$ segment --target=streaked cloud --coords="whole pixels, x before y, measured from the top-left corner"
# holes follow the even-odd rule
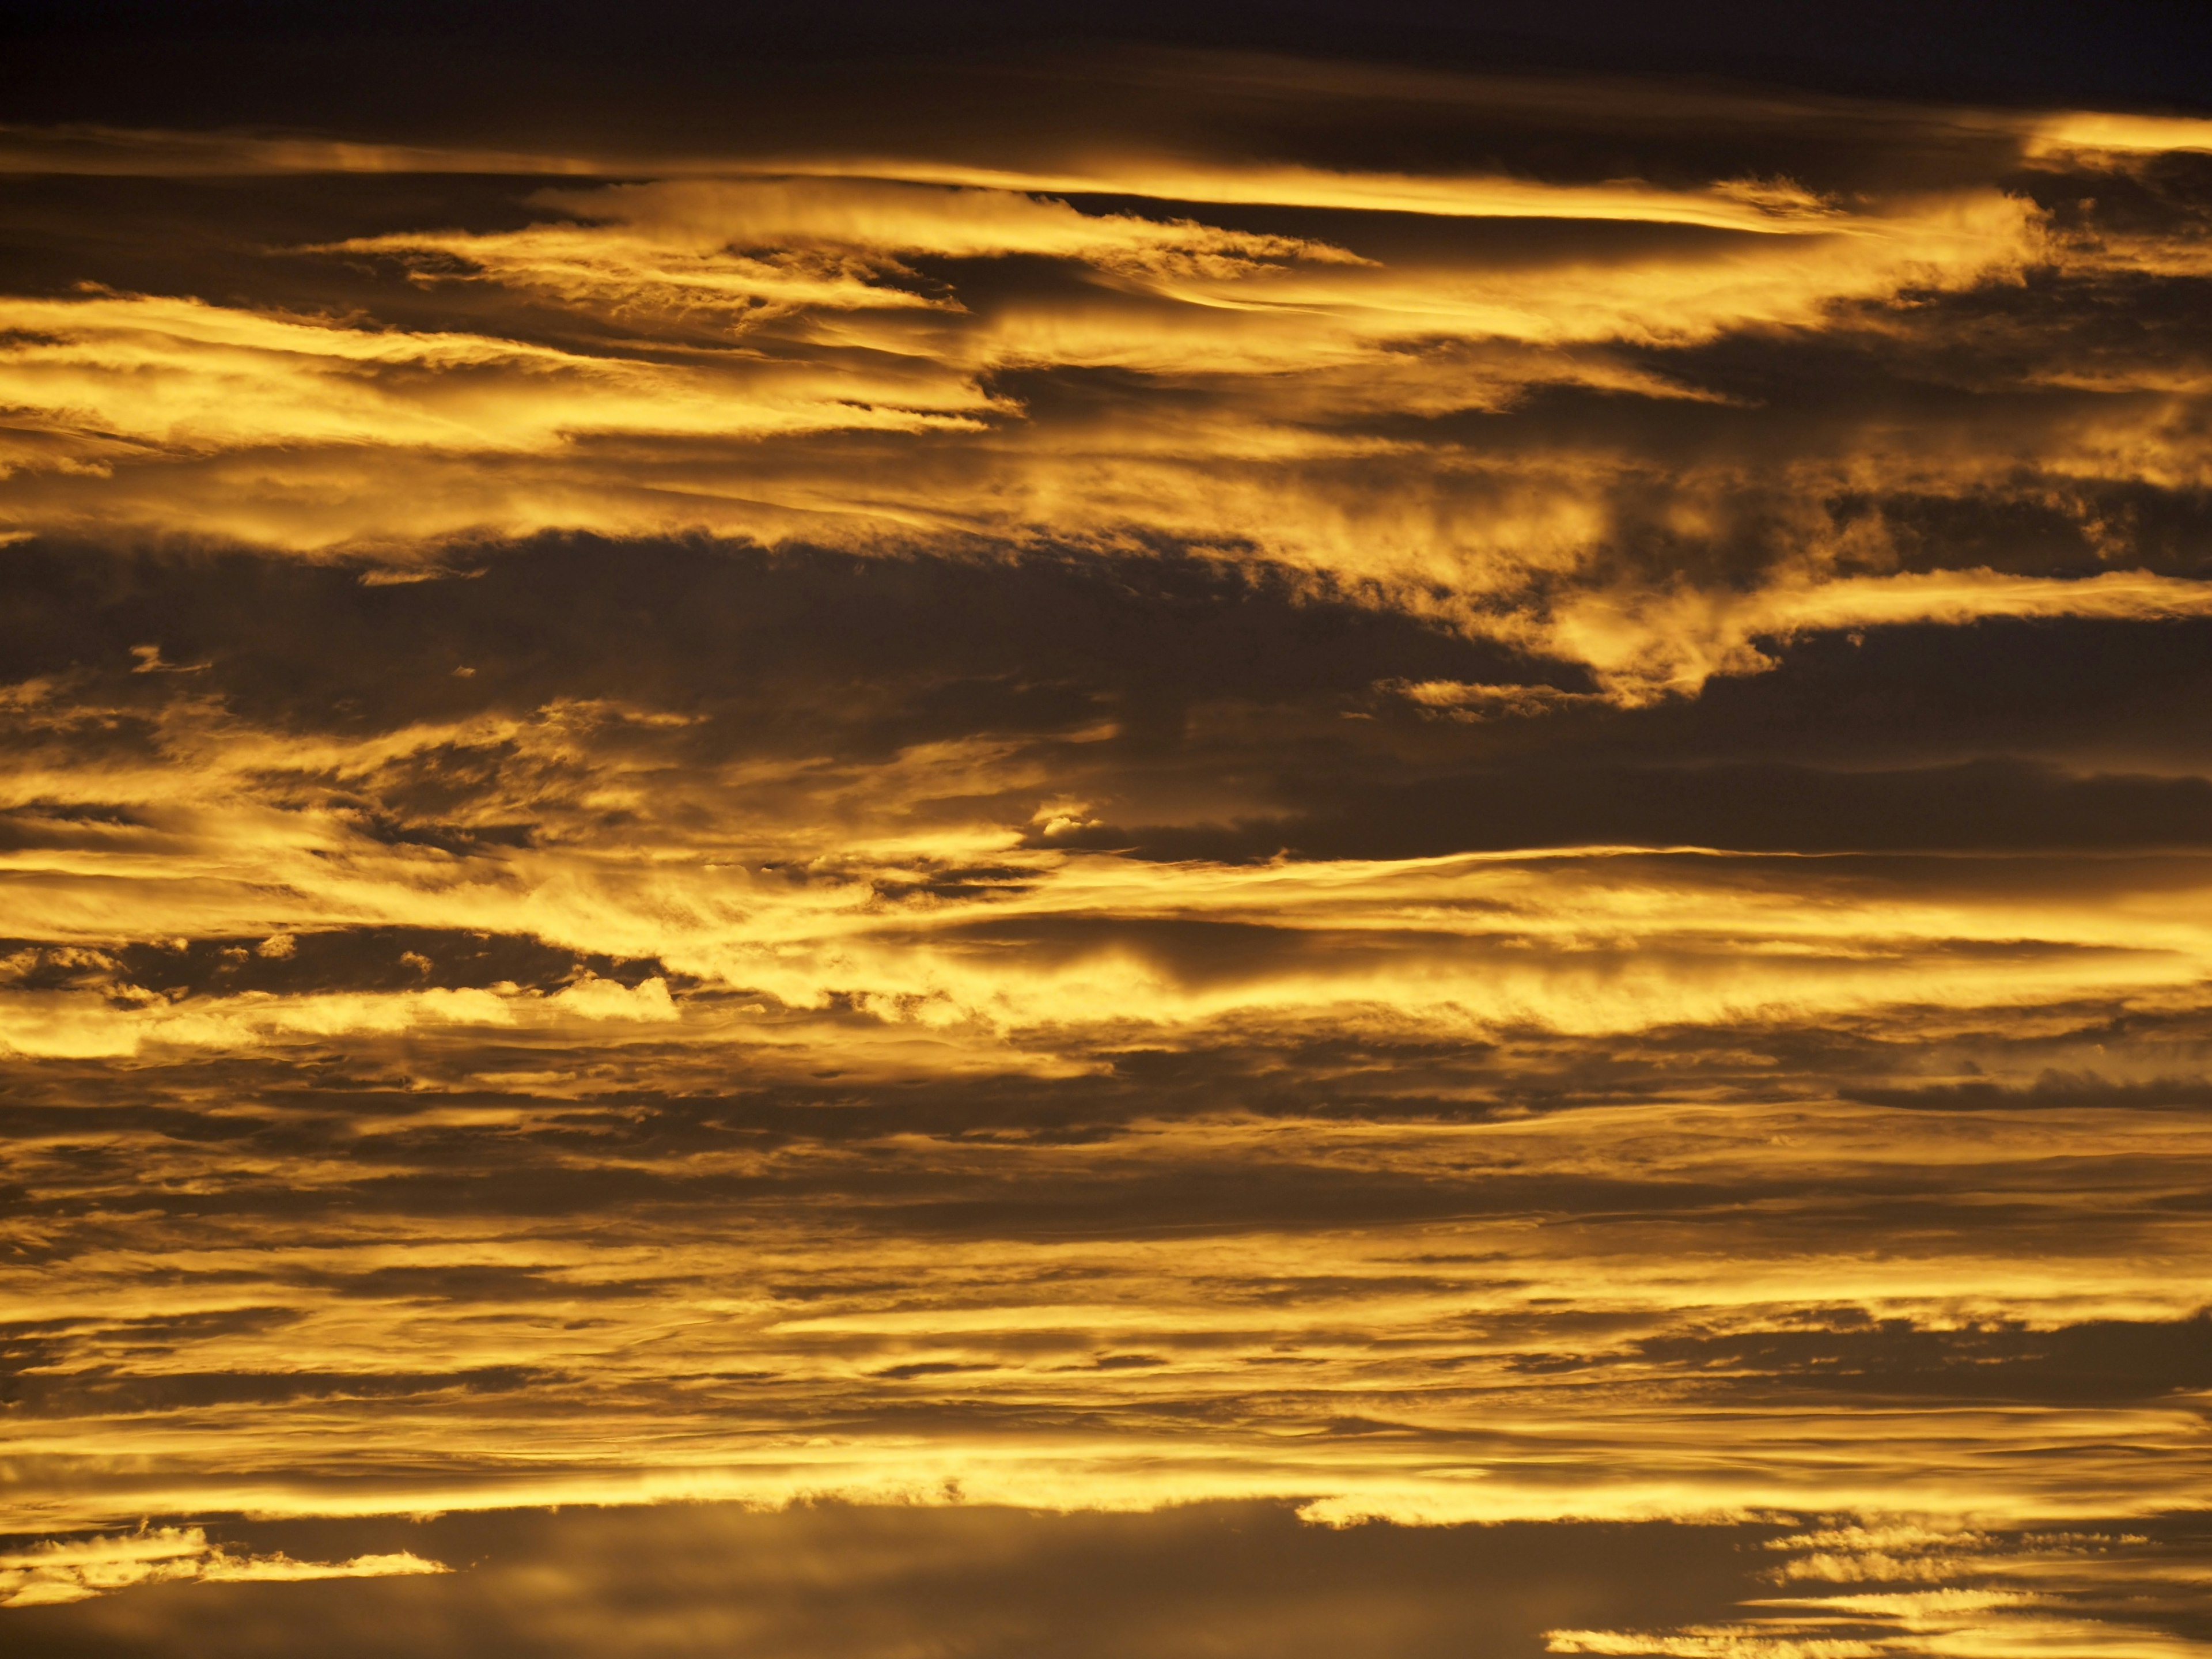
[[[295,1561],[284,1555],[239,1556],[209,1542],[203,1528],[170,1527],[125,1535],[53,1541],[0,1557],[0,1607],[21,1607],[64,1603],[143,1584],[179,1582],[227,1583],[374,1577],[443,1572],[448,1569],[406,1552],[360,1556],[342,1563]]]
[[[2185,1655],[2203,1486],[2212,820],[2203,123],[2119,112],[1887,102],[1652,82],[1419,74],[1211,55],[951,67],[945,88],[850,83],[730,108],[710,142],[381,126],[346,136],[84,125],[0,133],[0,756],[3,1598],[55,1641],[182,1651],[230,1609],[239,1653],[299,1650],[264,1580],[436,1654],[589,1641],[599,1650],[1060,1651],[1030,1612],[968,1636],[910,1599],[933,1572],[1067,1587],[1078,1559],[1139,1579],[1181,1551],[1235,1584],[1241,1527],[1321,1588],[1174,1620],[1100,1615],[1097,1651],[1459,1650],[1471,1637],[1440,1589],[1478,1569],[1522,1650],[1785,1659],[2069,1650]]]
[[[615,535],[678,532],[863,545],[1182,542],[1289,564],[1469,629],[1588,664],[1631,699],[1759,665],[1753,638],[1796,628],[2021,612],[1998,582],[1901,572],[1876,520],[1837,521],[1834,502],[1882,485],[1948,496],[2015,493],[2023,445],[2059,512],[2084,483],[2175,489],[2194,476],[2186,418],[2142,398],[2195,395],[2171,362],[2084,358],[2063,301],[1948,329],[1942,319],[2037,281],[2087,284],[2111,270],[2194,270],[2197,243],[2053,215],[2033,168],[2099,169],[2101,151],[2029,148],[1982,178],[1844,193],[1754,172],[1685,192],[1637,185],[1126,161],[1039,174],[890,160],[722,163],[726,175],[539,191],[525,228],[384,232],[296,251],[294,261],[367,260],[426,300],[495,288],[516,309],[469,303],[471,331],[380,325],[360,311],[283,311],[129,293],[10,301],[6,395],[19,410],[7,513],[25,531],[128,521],[316,550],[577,526]],[[2111,407],[2017,405],[1992,427],[1911,408],[1901,386],[1885,409],[1813,420],[1779,471],[1760,451],[1771,395],[1732,387],[1693,361],[1701,348],[1778,333],[1861,351],[2004,362],[2027,349],[2064,356],[2029,380],[2098,390]],[[1532,452],[1513,437],[1529,398],[1577,392],[1621,401],[1625,417]],[[1692,580],[1677,562],[1631,550],[1760,524],[1729,568]],[[2110,614],[2117,571],[2096,586],[2045,586],[2032,604],[2045,614]],[[1702,400],[1720,424],[1688,467],[1673,465],[1664,434]],[[1166,399],[1156,409],[1085,390],[1083,375],[1138,374]],[[2142,571],[2133,615],[2163,615],[2187,599]],[[1504,453],[1438,426],[1480,416],[1507,420]],[[1244,228],[1285,213],[1329,219],[1326,235]],[[1651,637],[1620,639],[1611,613],[1667,619]],[[867,453],[807,444],[854,431],[884,434]],[[1471,240],[1450,226],[1494,220],[1507,228]],[[1573,242],[1537,234],[1545,223],[1579,226]],[[1030,260],[1013,285],[987,266]]]

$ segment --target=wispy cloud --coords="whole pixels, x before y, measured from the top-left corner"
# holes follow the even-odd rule
[[[142,1584],[180,1582],[230,1583],[374,1577],[444,1572],[447,1568],[408,1553],[360,1556],[340,1563],[300,1562],[281,1553],[264,1556],[239,1555],[209,1541],[203,1528],[167,1527],[120,1535],[53,1540],[0,1556],[0,1607],[22,1607],[68,1602]]]
[[[732,107],[714,145],[455,139],[80,127],[0,134],[0,1045],[9,1601],[62,1604],[140,1586],[325,1577],[331,1607],[501,1605],[511,1628],[609,1631],[610,1583],[729,1583],[738,1539],[812,1538],[845,1577],[951,1547],[820,1543],[908,1523],[1005,1561],[1022,1527],[1194,1540],[1231,1504],[1282,1560],[1554,1527],[1698,1556],[1698,1594],[1528,1591],[1511,1629],[1557,1651],[1809,1659],[2125,1644],[2106,1587],[2182,1559],[2139,1543],[2203,1497],[2212,813],[2203,124],[2080,109],[1974,109],[1636,82],[1403,74],[1213,56],[973,70],[970,80]],[[461,1538],[544,1523],[553,1565],[441,1579],[433,1513]],[[125,1631],[140,1606],[186,1631],[232,1591],[146,1592],[87,1606],[83,1630]],[[726,1645],[806,1646],[708,1596],[696,1626]],[[2160,1601],[2141,1650],[2186,1652]],[[1116,1650],[1179,1651],[1109,1620]]]

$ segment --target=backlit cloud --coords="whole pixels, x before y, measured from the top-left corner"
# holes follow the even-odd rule
[[[343,1644],[398,1631],[420,1652],[1453,1652],[1499,1631],[1522,1651],[1822,1659],[2056,1650],[2185,1655],[2206,1483],[2212,1006],[2212,613],[2205,124],[2185,116],[1136,52],[940,64],[937,79],[840,67],[622,128],[390,112],[320,132],[149,117],[0,132],[0,1601],[54,1650],[300,1651],[283,1579]]]
[[[165,1528],[131,1534],[50,1542],[0,1557],[0,1607],[21,1607],[64,1603],[143,1583],[274,1582],[427,1574],[447,1570],[408,1553],[361,1556],[342,1563],[298,1562],[285,1556],[238,1556],[210,1541],[199,1528]]]

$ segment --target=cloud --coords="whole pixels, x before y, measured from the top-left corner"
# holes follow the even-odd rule
[[[0,1556],[0,1607],[16,1608],[68,1603],[141,1585],[184,1582],[212,1583],[280,1582],[435,1574],[450,1569],[407,1552],[361,1555],[338,1564],[297,1560],[280,1553],[267,1556],[236,1555],[220,1545],[210,1545],[202,1528],[167,1527],[126,1535],[51,1540]]]
[[[679,1018],[665,979],[653,977],[632,987],[615,981],[586,976],[556,994],[553,1000],[565,1010],[596,1019],[667,1022]]]
[[[685,180],[539,191],[532,204],[574,213],[583,222],[540,227],[505,240],[458,233],[417,245],[404,235],[333,245],[336,252],[406,252],[418,246],[464,257],[494,279],[542,285],[563,296],[620,298],[652,288],[623,268],[645,249],[685,252],[745,269],[738,248],[768,246],[881,258],[931,255],[949,258],[999,258],[1024,256],[1073,259],[1133,274],[1242,276],[1261,274],[1267,263],[1296,260],[1357,265],[1358,258],[1325,243],[1222,229],[1188,219],[1164,222],[1131,215],[1087,213],[1030,190],[900,184],[845,168],[845,176]],[[534,249],[564,249],[581,292],[536,275]],[[900,293],[870,289],[885,305],[914,301]],[[619,279],[595,285],[587,273],[611,268]]]
[[[2212,150],[2212,123],[2198,118],[2160,116],[2124,112],[2069,112],[2045,118],[2032,125],[2029,154],[2040,156],[2081,152],[2201,152]]]
[[[1180,58],[724,100],[721,149],[430,139],[395,114],[357,139],[18,131],[0,206],[17,281],[0,303],[0,1114],[7,1136],[0,1385],[17,1443],[8,1524],[70,1547],[161,1516],[117,1558],[132,1594],[21,1614],[65,1641],[178,1644],[234,1613],[239,1651],[300,1646],[258,1585],[159,1582],[482,1557],[422,1540],[548,1527],[526,1567],[301,1588],[338,1631],[477,1652],[514,1640],[784,1647],[830,1603],[773,1598],[830,1582],[870,1652],[953,1630],[896,1600],[974,1553],[975,1606],[1008,1605],[1043,1528],[1054,1572],[1109,1547],[1246,1559],[1182,1504],[1236,1504],[1269,1563],[1340,1564],[1403,1534],[1460,1601],[1399,1632],[1413,1654],[1466,1646],[1461,1547],[1534,1574],[1515,1539],[1571,1516],[1662,1565],[1513,1599],[1515,1641],[1687,1654],[2106,1642],[2094,1587],[2181,1559],[2099,1542],[2101,1579],[2030,1534],[2142,1537],[2202,1494],[2209,873],[2203,158],[2168,132],[2130,148],[2081,113]],[[1374,1596],[1284,1611],[1279,1571],[1224,1620],[1095,1624],[1101,1651],[1380,1630]],[[1674,1597],[1666,1562],[1724,1531],[1726,1593]],[[67,1595],[93,1580],[27,1543],[5,1570]],[[1033,1619],[968,1644],[1062,1650]],[[623,1510],[501,1522],[514,1505]]]
[[[741,1644],[842,1656],[948,1641],[992,1656],[1045,1646],[1090,1659],[1133,1649],[1183,1656],[1258,1636],[1284,1655],[1318,1655],[1350,1638],[1381,1653],[1420,1659],[1480,1639],[1525,1642],[1562,1606],[1601,1617],[1646,1599],[1690,1618],[1723,1611],[1746,1577],[1735,1535],[1719,1528],[1535,1526],[1428,1532],[1376,1527],[1330,1529],[1303,1526],[1281,1506],[1208,1504],[1146,1515],[1054,1516],[1000,1509],[861,1509],[821,1504],[769,1514],[705,1504],[458,1516],[415,1524],[242,1529],[307,1548],[400,1542],[473,1560],[472,1571],[434,1577],[329,1583],[279,1596],[257,1587],[213,1585],[116,1597],[15,1620],[10,1634],[31,1642],[130,1641],[153,1653],[182,1651],[214,1636],[240,1655],[289,1651],[312,1638],[336,1655],[364,1652],[399,1629],[421,1653],[702,1654]]]
[[[2193,1638],[2171,1616],[2175,1602],[2160,1581],[2193,1578],[2192,1568],[2158,1560],[2159,1543],[2147,1532],[2084,1530],[2024,1534],[1926,1528],[1905,1522],[1769,1540],[1768,1549],[1795,1552],[1782,1575],[1784,1579],[1917,1585],[1913,1588],[1747,1598],[1740,1617],[1723,1624],[1668,1630],[1559,1630],[1547,1633],[1553,1651],[1662,1655],[1789,1655],[1943,1653],[2034,1647],[2114,1648],[2159,1656],[2186,1653]],[[2130,1613],[2118,1616],[2112,1588],[2122,1583],[2134,1590]]]
[[[480,1514],[407,1521],[251,1524],[229,1529],[256,1547],[326,1551],[403,1543],[472,1561],[467,1572],[327,1583],[281,1592],[247,1583],[160,1588],[11,1616],[10,1635],[38,1652],[126,1644],[156,1656],[201,1650],[214,1641],[247,1656],[296,1651],[305,1640],[340,1656],[375,1651],[400,1631],[420,1653],[708,1654],[742,1644],[842,1656],[945,1641],[993,1659],[1048,1646],[1086,1659],[1139,1648],[1181,1658],[1255,1638],[1299,1659],[1355,1642],[1387,1659],[1429,1659],[1483,1641],[1508,1652],[1576,1651],[1632,1654],[1829,1655],[1853,1643],[1876,1655],[2030,1642],[2176,1656],[2188,1651],[2187,1580],[2203,1553],[2180,1527],[2039,1534],[1950,1534],[1955,1581],[1936,1587],[1790,1601],[1761,1593],[1750,1565],[1784,1540],[1774,1525],[1517,1523],[1444,1528],[1302,1527],[1282,1506],[1213,1504],[1137,1515],[1057,1516],[1010,1509],[811,1505],[765,1513],[708,1504]],[[2135,1592],[2124,1610],[2097,1600],[2098,1571]]]
[[[2018,122],[1867,107],[1735,108],[1711,107],[1812,178],[1827,123],[1953,125],[1977,137],[1940,169],[1807,185],[1780,167],[1710,172],[1701,185],[1322,167],[1244,156],[1101,152],[1080,168],[1008,171],[915,156],[725,156],[714,178],[678,157],[654,179],[534,191],[491,225],[398,229],[298,244],[266,275],[283,302],[112,290],[10,299],[0,388],[18,410],[0,513],[21,531],[159,526],[293,550],[368,550],[408,570],[440,539],[568,526],[620,536],[694,532],[910,556],[918,549],[1194,546],[1238,564],[1274,564],[1459,629],[1589,666],[1625,702],[1686,691],[1768,662],[1756,640],[1788,631],[2012,615],[2193,614],[2189,574],[2136,563],[2131,605],[2116,597],[2128,565],[2100,492],[2195,489],[2194,351],[2087,343],[2091,295],[2117,276],[2185,283],[2198,264],[2185,218],[2154,232],[2087,191],[2148,188],[2118,151],[2036,150]],[[2035,578],[1940,556],[1936,570],[1899,568],[1927,548],[1874,489],[2007,514],[2029,501],[2078,527],[2104,568]],[[1407,83],[1388,96],[1465,122],[1476,89]],[[1561,106],[1522,91],[1498,118],[1558,125]],[[1929,378],[1979,392],[1972,415],[1912,392]],[[1743,366],[1825,352],[1809,380]],[[1855,390],[1840,405],[1812,389],[1841,373]]]
[[[135,1054],[150,1042],[222,1048],[471,1027],[532,1043],[604,1015],[746,1042],[769,1011],[849,1009],[982,1045],[1109,1018],[1191,1033],[1218,1019],[1316,1011],[1365,1024],[1394,1007],[1468,1035],[1524,1019],[1577,1031],[1643,1030],[1684,1019],[1839,1016],[1918,1004],[1992,1007],[2080,991],[2155,1000],[2201,974],[2207,948],[2185,906],[2212,815],[2185,745],[2116,764],[2090,754],[1931,764],[1966,736],[1928,726],[1934,752],[1714,761],[1710,746],[1743,741],[1681,713],[1617,710],[1591,692],[1484,679],[1471,647],[1335,611],[1348,642],[1326,670],[1297,635],[1332,614],[1317,602],[1219,584],[1122,589],[1025,564],[896,568],[853,560],[841,577],[715,550],[506,553],[474,580],[362,590],[343,568],[287,575],[242,625],[219,611],[237,566],[153,565],[113,636],[135,640],[155,612],[205,672],[149,678],[40,634],[79,681],[42,680],[15,699],[5,863],[24,956],[7,1000],[8,1040],[22,1052]],[[1948,585],[1898,578],[1911,605],[2067,603],[2059,585],[1991,578]],[[592,639],[599,592],[644,635],[673,626],[686,646],[647,661],[632,635]],[[1121,642],[1164,615],[1208,617],[1185,644],[1129,659]],[[1048,681],[1024,678],[1008,615],[1053,630]],[[2112,610],[2174,603],[2157,582],[2080,581]],[[1375,669],[1417,652],[1458,675],[1379,684]],[[549,615],[530,587],[551,570],[570,597]],[[452,654],[479,641],[484,672],[457,682]],[[1586,718],[1528,751],[1510,732]],[[1146,736],[1147,699],[1171,712],[1176,738]],[[2022,860],[2094,852],[2061,878]],[[1255,728],[1289,744],[1281,765],[1249,748]],[[1279,681],[1220,666],[1278,659]],[[1405,756],[1376,771],[1373,733]],[[1498,707],[1514,720],[1433,720]],[[1878,660],[1850,688],[1891,678]]]
[[[7,303],[10,342],[0,358],[0,393],[90,467],[111,466],[143,446],[191,456],[270,443],[375,445],[465,453],[543,450],[574,432],[762,432],[961,417],[981,404],[975,395],[940,380],[933,398],[925,375],[902,386],[904,408],[876,410],[870,398],[889,388],[860,377],[744,364],[647,367],[483,337],[409,334],[209,306],[191,298],[94,295],[79,299]]]

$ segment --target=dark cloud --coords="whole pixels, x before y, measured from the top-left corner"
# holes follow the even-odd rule
[[[156,1376],[116,1377],[76,1372],[64,1379],[40,1377],[10,1380],[8,1405],[24,1419],[105,1412],[152,1413],[246,1405],[273,1406],[301,1401],[384,1401],[446,1395],[507,1392],[544,1383],[546,1377],[526,1368],[492,1367],[441,1375],[380,1372],[350,1376],[319,1372],[252,1373],[236,1370],[211,1373],[173,1372]]]
[[[665,972],[659,963],[559,950],[532,938],[457,930],[366,927],[339,931],[125,943],[104,949],[40,945],[34,941],[0,939],[0,957],[8,962],[9,987],[27,990],[93,988],[111,995],[154,993],[173,1001],[197,995],[307,994],[330,991],[382,992],[509,987],[553,990],[586,975],[632,986]],[[464,848],[479,844],[476,837],[464,837]]]
[[[331,1653],[497,1654],[962,1653],[1210,1654],[1261,1640],[1282,1655],[1334,1653],[1347,1642],[1393,1659],[1465,1652],[1471,1641],[1498,1655],[1540,1655],[1547,1629],[1628,1619],[1714,1617],[1751,1588],[1766,1528],[1548,1525],[1437,1529],[1310,1528],[1274,1505],[1208,1505],[1139,1516],[1057,1516],[998,1510],[804,1508],[769,1516],[687,1504],[665,1509],[458,1516],[416,1525],[314,1523],[227,1529],[240,1544],[313,1559],[401,1550],[466,1565],[448,1577],[311,1584],[156,1587],[101,1602],[12,1614],[11,1638],[26,1655],[186,1653],[213,1639],[234,1654],[291,1652],[305,1639]]]
[[[1129,849],[1157,858],[1263,859],[1284,852],[1310,858],[1419,858],[1469,851],[1597,844],[1817,853],[2184,849],[2202,846],[2212,834],[2212,787],[2198,778],[2081,778],[2033,763],[1990,759],[1905,772],[1833,772],[1784,764],[1601,769],[1539,765],[1367,791],[1342,787],[1312,791],[1328,803],[1311,817],[1267,819],[1225,830],[1103,826],[1082,831],[1074,844]]]
[[[131,680],[131,645],[156,639],[167,657],[211,665],[192,691],[216,693],[242,716],[294,729],[369,730],[489,710],[524,714],[556,699],[612,698],[673,711],[717,710],[725,719],[707,742],[775,750],[826,741],[858,752],[990,730],[1059,729],[1147,702],[1170,708],[1204,698],[1354,696],[1386,677],[1483,678],[1511,674],[1513,659],[1496,649],[1349,603],[1310,600],[1281,575],[1173,556],[1102,563],[1085,558],[875,559],[828,552],[774,554],[741,546],[559,537],[512,549],[458,550],[456,580],[364,586],[355,567],[276,562],[244,555],[111,553],[63,544],[8,548],[5,677],[90,676],[82,693],[159,703],[163,690]]]
[[[1640,1357],[1698,1373],[1727,1373],[1786,1387],[1867,1393],[1894,1398],[1964,1399],[2079,1404],[2116,1404],[2201,1390],[2212,1384],[2212,1318],[2199,1316],[2174,1322],[2100,1321],[2042,1332],[2008,1328],[1927,1330],[1902,1321],[1881,1322],[1859,1328],[1644,1339],[1635,1346]]]
[[[214,1640],[238,1654],[295,1652],[304,1640],[333,1654],[626,1654],[1021,1652],[1211,1654],[1264,1638],[1273,1652],[1318,1655],[1349,1644],[1391,1659],[1467,1651],[1535,1656],[1557,1630],[1757,1630],[1778,1594],[1813,1595],[1803,1615],[1844,1632],[1865,1630],[1869,1612],[1845,1601],[1822,1619],[1821,1601],[1875,1588],[1925,1589],[1930,1565],[1953,1583],[2002,1588],[2025,1578],[2095,1640],[2185,1639],[2203,1633],[2203,1613],[2142,1573],[2185,1570],[2204,1553],[2202,1516],[2141,1516],[2051,1533],[1996,1531],[1863,1538],[1786,1526],[1522,1524],[1423,1529],[1303,1527],[1279,1506],[1214,1504],[1136,1516],[1063,1516],[1000,1509],[866,1509],[820,1504],[763,1516],[714,1506],[480,1513],[419,1521],[328,1521],[219,1527],[216,1542],[253,1556],[327,1561],[406,1551],[457,1567],[450,1575],[352,1582],[158,1586],[73,1606],[16,1612],[10,1630],[36,1656],[189,1653]],[[1840,1562],[1856,1576],[1843,1585],[1776,1577],[1778,1570]],[[2123,1573],[2139,1588],[2126,1599],[2099,1593],[2097,1571]]]

